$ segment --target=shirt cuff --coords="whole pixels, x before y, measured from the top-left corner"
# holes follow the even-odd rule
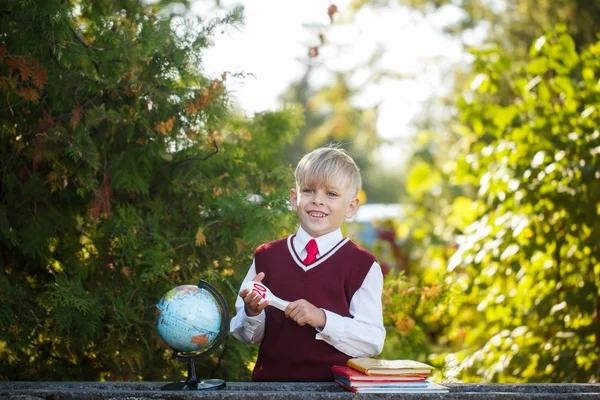
[[[255,327],[261,324],[265,321],[265,313],[263,309],[261,313],[255,316],[250,316],[246,314],[245,308],[244,306],[244,310],[245,322],[250,326]]]
[[[337,314],[324,309],[323,310],[326,315],[326,323],[323,329],[319,331],[317,328],[317,330],[321,337],[327,337],[334,338],[338,339],[342,337],[344,332],[344,322],[343,317]]]
[[[256,343],[260,341],[256,339],[264,334],[262,328],[264,326],[264,322],[266,318],[266,313],[265,315],[264,309],[259,315],[255,316],[249,316],[244,312],[244,319],[243,328],[244,334],[250,343]]]

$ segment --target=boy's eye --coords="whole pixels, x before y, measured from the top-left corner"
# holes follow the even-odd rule
[[[337,193],[333,192],[327,192],[327,195],[331,197],[337,197],[338,195]]]
[[[313,191],[312,189],[306,188],[301,191],[304,193],[312,193]]]

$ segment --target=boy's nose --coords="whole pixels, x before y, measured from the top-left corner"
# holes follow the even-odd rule
[[[324,195],[317,192],[313,198],[313,202],[316,204],[324,204]]]

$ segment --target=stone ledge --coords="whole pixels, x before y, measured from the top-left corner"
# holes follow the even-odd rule
[[[254,383],[244,382],[227,382],[226,389],[211,391],[159,391],[166,382],[0,382],[0,399],[28,400],[125,399],[132,400],[201,398],[212,399],[259,399],[294,400],[320,399],[329,400],[361,398],[370,399],[440,399],[451,400],[458,399],[481,400],[518,399],[544,400],[571,399],[600,399],[600,384],[443,384],[449,388],[449,393],[379,394],[355,394],[345,390],[335,383],[285,382]]]

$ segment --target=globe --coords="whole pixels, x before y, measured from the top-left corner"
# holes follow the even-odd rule
[[[157,305],[157,327],[159,335],[173,349],[181,352],[190,353],[199,351],[208,347],[215,339],[220,331],[222,318],[221,310],[214,296],[206,290],[194,285],[180,285],[166,293]]]
[[[156,307],[156,327],[161,338],[174,350],[173,357],[182,361],[188,362],[188,379],[184,382],[177,382],[164,386],[162,390],[184,390],[219,389],[225,386],[224,382],[218,379],[200,380],[196,377],[195,366],[195,359],[205,357],[216,350],[225,338],[229,328],[229,316],[226,301],[217,289],[203,281],[197,285],[181,285],[170,290],[161,298]]]

